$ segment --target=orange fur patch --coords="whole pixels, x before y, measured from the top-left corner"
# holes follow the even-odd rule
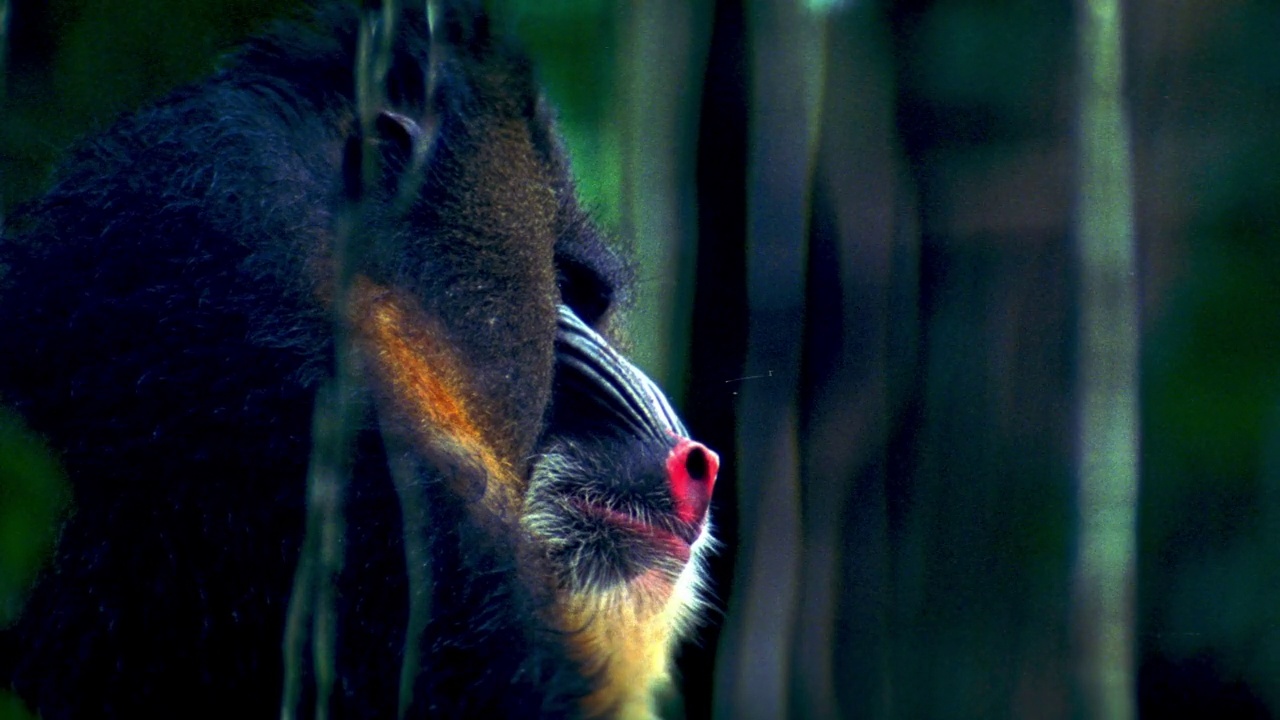
[[[484,475],[484,494],[480,501],[491,511],[512,518],[523,503],[524,484],[511,463],[490,443],[491,429],[483,427],[474,408],[474,395],[463,359],[443,340],[444,332],[437,322],[422,311],[414,300],[362,277],[353,284],[351,298],[354,326],[373,371],[395,408],[406,417],[414,438],[428,454],[472,465]]]
[[[480,512],[515,519],[523,506],[527,483],[501,451],[491,445],[466,373],[464,360],[445,340],[444,330],[412,298],[359,277],[352,288],[351,303],[353,322],[363,354],[379,384],[420,449],[445,463],[466,462],[483,474],[486,483]],[[654,719],[653,696],[669,682],[671,648],[691,622],[692,611],[698,606],[696,580],[676,579],[661,570],[652,570],[617,588],[603,592],[577,593],[562,590],[556,602],[556,615],[569,640],[570,650],[594,679],[596,689],[582,701],[587,716],[642,720]],[[696,568],[686,568],[685,575],[696,578]]]

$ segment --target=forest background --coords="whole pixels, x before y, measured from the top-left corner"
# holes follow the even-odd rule
[[[491,3],[503,26],[526,41],[561,119],[584,200],[638,260],[641,281],[628,334],[636,357],[672,394],[694,433],[725,459],[713,511],[724,545],[711,564],[717,611],[680,658],[681,690],[664,708],[671,718],[1271,717],[1280,713],[1280,69],[1280,6],[1263,0],[845,0],[641,0],[508,0]],[[42,192],[54,164],[76,138],[214,68],[221,53],[300,3],[234,0],[0,0],[4,43],[0,129],[0,190],[5,210]],[[46,556],[67,491],[38,442],[7,414],[0,423],[0,625],[16,616],[29,582]],[[0,694],[0,717],[22,717],[18,702]]]

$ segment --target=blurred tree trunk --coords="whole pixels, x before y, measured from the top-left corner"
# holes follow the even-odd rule
[[[1082,715],[1126,720],[1134,716],[1133,625],[1137,483],[1138,422],[1137,391],[1138,298],[1133,226],[1129,130],[1123,99],[1123,66],[1120,3],[1116,0],[1080,0],[1079,5],[1079,158],[1076,238],[1081,277],[1079,285],[1080,328],[1076,384],[1078,521],[1077,548],[1073,582],[1073,626]]]
[[[710,5],[679,0],[643,0],[628,5],[621,23],[619,64],[623,90],[617,94],[615,108],[620,117],[622,150],[623,233],[635,246],[639,278],[635,306],[644,309],[627,317],[636,363],[647,370],[674,397],[683,397],[697,252],[697,216],[695,187],[698,102],[710,30]]]
[[[832,11],[829,22],[821,122],[812,208],[802,407],[802,576],[792,675],[792,708],[800,718],[885,718],[892,709],[890,578],[891,557],[888,533],[888,434],[901,410],[914,363],[918,232],[894,126],[894,85],[886,18],[874,8],[860,6]]]
[[[821,19],[793,0],[764,0],[747,5],[750,93],[747,160],[747,278],[749,337],[745,374],[740,385],[738,438],[739,474],[737,496],[742,522],[737,538],[739,582],[732,595],[717,667],[717,718],[782,720],[788,716],[792,636],[795,620],[800,542],[798,408],[813,151],[816,142],[825,31]]]
[[[747,292],[747,123],[748,87],[745,69],[747,55],[745,11],[742,0],[716,0],[709,44],[697,142],[698,266],[700,270],[694,290],[689,353],[689,376],[697,381],[687,384],[685,411],[690,429],[721,454],[721,481],[713,499],[712,517],[721,544],[708,560],[710,594],[717,609],[694,643],[687,643],[679,659],[689,718],[710,718],[715,711],[716,663],[724,629],[722,622],[728,599],[735,594],[734,573],[739,553],[740,522],[738,480],[746,471],[735,450],[739,417],[738,393],[743,383],[748,327]]]
[[[919,343],[910,396],[889,440],[888,526],[891,548],[892,716],[949,718],[1066,717],[1072,486],[1070,392],[1075,293],[1070,250],[1072,62],[1069,3],[1016,1],[994,11],[987,3],[951,0],[894,4],[890,14],[895,75],[895,118],[917,203],[920,232],[917,324]]]
[[[8,110],[8,78],[9,36],[10,12],[8,0],[0,0],[0,113]],[[8,184],[3,176],[5,168],[0,165],[0,230],[5,226],[6,206],[6,200],[4,190]]]

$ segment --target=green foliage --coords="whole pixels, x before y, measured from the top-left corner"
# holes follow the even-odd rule
[[[1280,302],[1280,215],[1275,202],[1280,196],[1280,173],[1271,168],[1280,157],[1280,147],[1259,147],[1211,182],[1219,190],[1208,197],[1208,211],[1195,235],[1190,263],[1195,269],[1183,286],[1167,323],[1156,328],[1148,347],[1151,376],[1148,398],[1156,439],[1168,443],[1167,452],[1189,464],[1186,468],[1215,478],[1220,482],[1257,476],[1265,435],[1271,430],[1280,396],[1280,315],[1275,312]]]
[[[27,709],[20,699],[8,692],[0,690],[0,720],[34,720],[35,716]]]
[[[1280,209],[1280,145],[1273,141],[1243,144],[1248,149],[1209,172],[1199,221],[1193,229],[1187,262],[1190,271],[1162,320],[1152,328],[1145,344],[1145,461],[1140,558],[1144,559],[1147,577],[1142,621],[1163,623],[1153,644],[1177,657],[1213,656],[1229,676],[1240,676],[1266,704],[1280,703],[1280,609],[1274,597],[1280,563],[1280,494],[1277,490],[1280,452],[1280,313]]]
[[[618,228],[621,216],[619,200],[622,194],[620,138],[615,110],[619,77],[616,52],[611,51],[620,43],[618,3],[601,0],[568,1],[508,0],[506,14],[513,22],[515,32],[534,57],[539,76],[558,114],[559,125],[571,158],[580,198],[605,226]]]
[[[38,30],[48,34],[48,43],[36,49],[15,40],[8,79],[9,101],[0,116],[0,190],[6,207],[41,193],[49,175],[49,168],[76,138],[89,133],[117,116],[181,84],[198,79],[212,70],[217,57],[271,18],[279,17],[302,5],[302,0],[264,3],[253,0],[133,0],[124,3],[107,0],[51,0],[46,9],[21,12],[35,27],[13,29],[17,32]]]
[[[49,60],[17,58],[10,79],[10,101],[0,117],[0,193],[6,207],[42,193],[51,166],[71,142],[110,121],[113,117],[211,71],[218,57],[272,18],[283,17],[303,5],[302,0],[266,3],[249,0],[139,0],[121,3],[104,0],[53,0],[43,16],[49,18]],[[538,70],[558,111],[584,202],[607,226],[619,226],[620,156],[615,122],[611,122],[617,81],[615,55],[618,5],[604,0],[566,1],[507,0],[500,9],[535,57]]]
[[[1024,2],[1000,5],[963,2],[943,2],[925,16],[920,42],[923,53],[917,60],[928,96],[937,100],[959,104],[982,102],[1005,107],[1022,105],[1046,77],[1052,56],[1044,53],[1044,48],[1061,41],[1060,13],[1057,8]]]
[[[16,616],[26,589],[53,545],[58,518],[69,497],[67,485],[60,468],[48,449],[8,411],[0,410],[0,626],[4,626]]]

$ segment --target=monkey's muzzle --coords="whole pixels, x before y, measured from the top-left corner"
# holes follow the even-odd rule
[[[710,503],[721,460],[715,452],[692,438],[658,386],[567,307],[560,307],[556,341],[556,384],[543,453],[534,466],[531,493],[532,524],[577,578],[598,587],[656,569],[678,576],[706,533]]]

